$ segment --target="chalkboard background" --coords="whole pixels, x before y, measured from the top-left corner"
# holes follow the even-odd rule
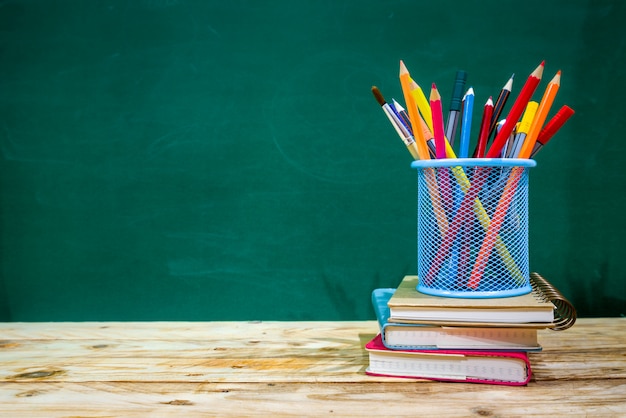
[[[626,39],[622,25],[626,10],[624,1],[501,1],[463,2],[342,0],[189,1],[185,0],[101,1],[3,1],[0,5],[0,246],[0,320],[351,320],[373,318],[369,295],[373,288],[396,286],[404,275],[416,273],[416,176],[408,154],[371,94],[370,87],[376,84],[387,98],[402,99],[397,66],[402,58],[419,84],[438,83],[446,111],[456,69],[466,70],[478,104],[497,94],[510,75],[515,72],[514,97],[530,72],[544,59],[547,67],[535,100],[558,69],[564,72],[552,114],[565,103],[577,112],[539,156],[531,175],[530,210],[531,269],[547,277],[575,304],[581,316],[623,315],[626,297],[624,234],[625,89],[623,79]]]

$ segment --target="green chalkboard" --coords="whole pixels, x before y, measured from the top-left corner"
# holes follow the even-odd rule
[[[623,207],[625,202],[624,84],[622,78],[626,40],[621,21],[626,12],[623,1],[496,1],[470,2],[269,0],[263,1],[109,0],[9,1],[0,4],[0,321],[74,320],[290,320],[374,318],[369,299],[372,288],[396,286],[404,275],[416,273],[416,180],[409,155],[371,95],[370,87],[376,84],[387,98],[402,99],[397,68],[402,58],[418,83],[437,83],[444,98],[450,97],[456,70],[465,69],[479,104],[498,91],[513,72],[517,89],[540,61],[546,59],[546,79],[561,68],[564,77],[554,107],[569,104],[577,113],[539,156],[531,175],[530,210],[530,267],[552,281],[577,307],[581,316],[623,315],[626,296]]]

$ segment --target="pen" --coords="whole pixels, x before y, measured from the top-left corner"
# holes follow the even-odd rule
[[[450,105],[448,117],[445,130],[445,134],[451,146],[453,147],[456,136],[456,132],[459,118],[459,114],[461,110],[461,101],[467,76],[466,72],[462,70],[458,70],[456,73]]]
[[[462,126],[461,131],[459,150],[459,158],[466,158],[468,157],[471,128],[472,117],[474,101],[474,91],[471,86],[464,95],[463,104]]]
[[[519,153],[518,158],[529,159],[538,135],[548,114],[560,86],[561,71],[559,70],[549,83],[540,102],[534,118],[525,140]]]
[[[514,127],[527,104],[531,98],[541,79],[545,63],[542,61],[541,63],[529,76],[507,116],[506,121],[499,133],[496,136],[487,154],[487,158],[495,158],[499,156],[502,148],[509,137]]]

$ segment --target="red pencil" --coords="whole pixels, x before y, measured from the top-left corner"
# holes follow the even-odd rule
[[[436,155],[437,160],[446,158],[445,143],[445,139],[442,104],[440,95],[435,84],[433,82],[429,100],[432,113],[433,133],[435,141]]]
[[[540,83],[544,67],[544,60],[529,76],[507,116],[506,120],[498,134],[496,136],[492,145],[487,153],[487,158],[496,158],[500,155],[501,151],[511,134],[513,130],[524,110],[527,104],[530,100],[535,90]]]
[[[544,146],[545,146],[552,137],[564,124],[574,113],[573,109],[566,105],[564,105],[557,113],[544,127],[540,132],[537,138],[535,145],[531,154],[531,158]]]
[[[490,127],[494,106],[493,101],[491,95],[485,104],[479,133],[479,138],[475,155],[476,158],[483,158],[485,154],[486,145],[490,132]]]

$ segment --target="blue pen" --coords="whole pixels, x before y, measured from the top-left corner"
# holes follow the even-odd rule
[[[461,132],[460,142],[459,157],[462,158],[468,158],[469,146],[471,130],[471,126],[474,98],[475,95],[472,86],[467,91],[463,99],[463,112]]]

